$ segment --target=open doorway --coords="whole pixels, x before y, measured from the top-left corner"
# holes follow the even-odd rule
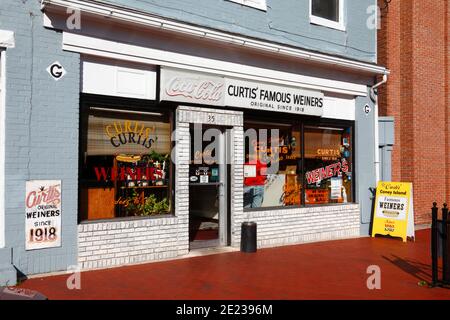
[[[214,127],[197,124],[192,124],[190,129],[191,139],[191,160],[189,170],[189,234],[190,250],[195,249],[224,246],[228,245],[229,232],[228,179],[228,173],[229,169],[227,164],[228,144],[227,132],[225,128],[221,127]]]

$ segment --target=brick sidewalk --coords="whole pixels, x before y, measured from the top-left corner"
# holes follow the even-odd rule
[[[417,231],[416,243],[404,243],[396,240],[381,238],[364,238],[307,244],[259,250],[256,254],[247,254],[236,252],[103,270],[81,273],[81,290],[68,290],[66,286],[67,275],[30,279],[21,284],[21,287],[38,290],[52,299],[253,299],[424,299],[450,299],[450,289],[421,287],[417,284],[422,280],[430,281],[431,277],[429,242],[430,237],[429,230]],[[369,265],[378,265],[381,269],[381,290],[367,290],[366,283],[368,276],[366,270]]]

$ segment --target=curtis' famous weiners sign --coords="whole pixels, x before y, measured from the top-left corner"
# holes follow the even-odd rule
[[[284,112],[317,116],[322,116],[323,112],[324,96],[322,92],[259,82],[210,75],[169,68],[161,68],[161,83],[160,100],[165,101],[174,101],[219,106],[227,106],[269,111]]]
[[[61,245],[61,180],[34,180],[26,182],[25,212],[26,226],[26,230],[25,234],[26,238],[26,250],[30,250],[62,246]]]

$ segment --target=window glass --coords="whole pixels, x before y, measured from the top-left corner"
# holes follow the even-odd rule
[[[342,129],[338,128],[306,127],[304,131],[305,153],[305,204],[310,205],[352,202],[352,153],[351,128]]]
[[[245,149],[244,180],[244,208],[275,207],[301,205],[301,187],[302,183],[301,176],[301,137],[300,128],[291,124],[281,125],[277,125],[259,122],[247,122],[245,128]]]
[[[339,16],[339,4],[340,0],[311,0],[312,2],[312,15],[315,16],[333,21],[338,22],[339,22],[340,17]]]
[[[171,180],[170,151],[171,147],[170,134],[171,127],[168,115],[162,113],[134,112],[97,107],[92,107],[82,122],[82,131],[81,188],[80,203],[82,220],[105,219],[117,217],[142,216],[150,216],[169,213],[171,204],[170,190]]]

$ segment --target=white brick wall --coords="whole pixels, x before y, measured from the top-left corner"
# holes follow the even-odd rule
[[[177,110],[176,116],[175,187],[175,217],[157,217],[134,220],[79,224],[79,262],[82,269],[100,268],[172,258],[187,254],[189,249],[189,166],[190,146],[189,123],[204,123],[208,121],[208,115],[215,115],[215,124],[232,127],[231,166],[231,246],[240,247],[241,222],[254,220],[257,224],[258,248],[353,237],[360,235],[360,212],[359,205],[355,204],[244,212],[243,207],[243,179],[244,145],[243,112],[181,106]]]
[[[186,254],[188,250],[187,243],[188,242],[187,233],[185,237],[183,231],[180,227],[185,225],[181,223],[178,218],[172,216],[170,217],[158,217],[135,220],[119,221],[112,221],[96,223],[90,223],[80,224],[78,227],[79,234],[78,241],[79,250],[78,259],[81,269],[103,268],[120,265],[138,263],[151,260],[157,260],[171,258],[175,257],[181,254]]]
[[[292,244],[299,243],[356,237],[360,235],[360,214],[359,205],[355,204],[349,204],[347,205],[337,205],[301,208],[297,208],[277,210],[244,212],[246,213],[239,217],[235,216],[235,220],[233,237],[235,246],[240,244],[241,223],[247,220],[257,222],[257,243],[259,248]]]

